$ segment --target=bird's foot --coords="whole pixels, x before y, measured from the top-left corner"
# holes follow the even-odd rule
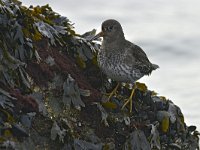
[[[129,112],[131,113],[132,112],[133,104],[133,98],[132,100],[136,87],[136,85],[134,85],[133,89],[132,89],[130,97],[128,99],[124,99],[127,101],[123,104],[122,109],[124,109],[127,104],[130,103],[130,107]]]
[[[117,90],[120,84],[118,82],[117,85],[110,93],[107,93],[104,95],[108,96],[107,101],[111,101],[110,100],[113,96],[117,94]]]
[[[127,102],[124,103],[121,109],[123,110],[128,103],[130,103],[130,107],[129,111],[131,114],[132,110],[132,105],[133,101],[132,103],[132,97],[128,97],[130,98],[124,100]]]

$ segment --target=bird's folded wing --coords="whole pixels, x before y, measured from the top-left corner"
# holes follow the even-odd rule
[[[147,74],[147,75],[151,73],[153,69],[152,66],[152,65],[144,51],[138,46],[134,44],[131,43],[130,47],[126,50],[129,51],[127,54],[128,55],[125,60],[127,64],[130,64],[128,65],[134,68],[132,69],[138,69],[141,73],[146,74]]]

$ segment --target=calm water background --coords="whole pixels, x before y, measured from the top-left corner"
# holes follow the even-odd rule
[[[80,34],[95,28],[100,29],[100,25],[102,21],[112,18],[117,20],[122,24],[126,38],[142,47],[145,51],[152,62],[158,64],[161,68],[153,72],[151,76],[142,78],[140,81],[145,82],[149,89],[157,91],[159,95],[163,95],[170,99],[181,108],[185,116],[186,122],[189,125],[197,125],[200,131],[200,0],[166,0],[168,1],[159,0],[91,0],[22,0],[23,5],[43,5],[49,3],[53,10],[64,16],[68,17],[71,21],[75,23],[75,30]]]

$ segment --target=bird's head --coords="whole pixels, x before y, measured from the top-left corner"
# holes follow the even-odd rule
[[[120,38],[124,39],[124,34],[121,26],[119,22],[113,19],[111,19],[104,21],[102,24],[101,28],[101,32],[96,35],[96,36],[91,39],[92,40],[94,40],[100,37],[103,37],[104,40],[115,41],[117,39],[122,39]]]

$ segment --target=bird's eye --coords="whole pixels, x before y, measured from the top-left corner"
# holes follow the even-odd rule
[[[109,26],[108,28],[107,26],[108,31],[111,31],[113,28],[113,26]]]
[[[102,31],[108,31],[108,32],[112,31],[113,27],[114,26],[108,26],[106,27],[102,27]]]

